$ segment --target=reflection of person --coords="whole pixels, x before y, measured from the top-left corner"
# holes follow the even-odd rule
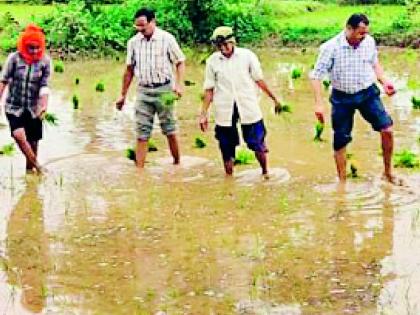
[[[133,77],[137,77],[139,85],[135,111],[137,144],[136,153],[136,163],[139,168],[144,167],[147,150],[147,143],[152,131],[155,112],[158,115],[162,131],[167,137],[174,164],[179,164],[180,157],[176,133],[176,123],[172,106],[165,106],[161,97],[172,90],[179,98],[183,92],[182,83],[185,66],[185,57],[173,35],[157,27],[154,10],[143,8],[136,12],[134,19],[137,34],[129,40],[127,52],[127,67],[124,74],[121,96],[116,105],[117,109],[121,110],[125,103],[127,93]],[[176,70],[175,81],[173,81],[173,64]]]
[[[261,166],[263,175],[268,176],[266,152],[268,152],[265,142],[266,131],[258,101],[258,87],[266,93],[274,102],[276,110],[281,110],[281,104],[267,86],[263,79],[263,75],[259,61],[256,55],[248,49],[237,47],[233,31],[230,27],[223,26],[215,29],[211,38],[219,51],[212,54],[207,61],[204,86],[205,92],[202,111],[200,118],[200,127],[204,132],[208,127],[208,111],[211,101],[215,106],[216,133],[223,159],[226,175],[232,175],[236,147],[239,143],[239,136],[236,124],[239,119],[241,123],[243,137],[249,148],[254,151]]]
[[[326,74],[330,75],[333,89],[330,99],[332,106],[332,125],[334,132],[334,139],[333,144],[338,174],[340,182],[344,183],[346,179],[346,145],[352,140],[351,133],[353,126],[353,117],[356,110],[360,112],[364,119],[370,123],[375,131],[381,132],[384,166],[384,176],[390,182],[396,182],[391,172],[391,160],[393,148],[392,120],[384,108],[379,96],[380,92],[374,81],[378,80],[382,85],[388,97],[396,93],[393,84],[385,78],[383,70],[379,62],[377,50],[374,39],[369,35],[369,20],[364,14],[353,14],[348,20],[345,30],[321,46],[320,53],[315,67],[310,76],[315,94],[315,114],[320,122],[324,123],[324,109],[321,96],[321,80]]]
[[[47,260],[46,252],[47,246],[43,220],[43,204],[38,195],[38,179],[31,178],[27,183],[26,189],[11,213],[7,228],[7,256],[9,259],[8,277],[10,284],[18,286],[22,288],[22,305],[27,309],[33,312],[41,312],[44,307]]]
[[[37,160],[38,143],[42,136],[42,117],[47,108],[49,90],[47,86],[50,73],[50,59],[45,53],[45,36],[41,28],[37,27],[36,25],[30,24],[20,36],[18,42],[17,52],[11,53],[6,60],[3,71],[0,78],[0,99],[7,85],[9,90],[5,105],[6,114],[10,124],[11,134],[26,158],[26,167],[27,171],[33,171],[34,168],[39,174],[43,171]]]

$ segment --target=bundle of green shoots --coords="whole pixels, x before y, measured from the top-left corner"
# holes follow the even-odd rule
[[[179,98],[175,93],[171,92],[165,92],[167,93],[163,93],[160,98],[162,102],[162,104],[166,107],[173,107],[175,103]]]
[[[420,160],[419,156],[415,153],[409,150],[406,149],[402,151],[395,153],[393,158],[394,162],[394,167],[401,168],[416,168],[420,167]]]
[[[292,113],[292,106],[286,103],[281,104],[279,103],[275,105],[275,114],[288,113]]]
[[[420,109],[420,97],[412,96],[411,101],[413,105],[413,109]]]
[[[203,148],[207,146],[207,144],[204,138],[203,138],[199,136],[198,135],[195,139],[195,143],[194,147],[197,148]]]
[[[15,150],[14,143],[10,143],[10,144],[3,145],[0,149],[0,155],[11,156],[14,154]]]
[[[315,126],[315,135],[313,141],[318,142],[323,142],[324,140],[322,138],[322,134],[324,130],[325,126],[325,124],[320,122],[321,121],[317,121],[316,125]]]
[[[234,164],[237,165],[244,165],[251,164],[255,162],[255,154],[251,150],[244,148],[240,148],[236,153]]]
[[[53,113],[46,112],[44,115],[43,120],[47,123],[52,126],[58,126],[58,120],[57,116]]]

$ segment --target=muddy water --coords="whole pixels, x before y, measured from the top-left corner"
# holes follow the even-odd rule
[[[194,139],[199,133],[196,124],[203,70],[197,55],[191,57],[186,77],[197,84],[186,88],[186,95],[177,105],[183,161],[180,167],[170,165],[166,141],[157,127],[153,135],[159,151],[150,153],[145,173],[138,173],[123,151],[133,144],[132,112],[134,92],[123,112],[115,112],[112,102],[118,94],[123,64],[116,61],[83,61],[67,64],[64,74],[55,74],[52,81],[54,89],[49,110],[59,117],[59,127],[45,127],[45,137],[40,146],[40,159],[51,172],[42,178],[24,175],[24,160],[18,151],[12,158],[0,156],[0,314],[373,314],[420,314],[420,257],[420,174],[413,172],[398,170],[410,187],[391,187],[380,180],[381,161],[378,136],[357,116],[351,150],[359,164],[359,178],[351,180],[344,194],[336,191],[329,125],[323,143],[312,143],[313,131],[312,96],[306,79],[288,80],[292,64],[304,67],[304,77],[314,60],[314,50],[302,53],[298,50],[265,50],[259,50],[268,83],[293,107],[293,115],[276,117],[266,97],[261,102],[268,130],[269,155],[272,177],[267,181],[262,180],[255,164],[237,167],[235,179],[225,181],[213,131],[203,135],[209,145],[203,149],[194,149]],[[381,55],[388,73],[397,82],[398,94],[394,99],[383,98],[395,121],[396,147],[419,151],[420,115],[411,110],[410,99],[416,91],[407,87],[420,80],[418,51],[383,49]],[[0,127],[0,145],[11,142],[8,129]],[[80,109],[74,111],[70,101],[74,93],[80,97]],[[100,80],[105,81],[105,93],[95,93],[95,83]],[[80,85],[73,84],[76,76],[80,78]]]

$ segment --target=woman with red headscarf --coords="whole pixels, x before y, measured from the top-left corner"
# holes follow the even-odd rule
[[[45,53],[45,36],[41,28],[33,24],[29,24],[19,38],[17,45],[17,51],[9,55],[6,61],[0,76],[0,99],[7,85],[9,92],[6,99],[5,110],[9,123],[12,137],[13,137],[26,158],[26,166],[27,172],[31,172],[35,169],[39,174],[43,171],[37,160],[38,142],[42,137],[42,119],[47,107],[49,90],[47,82],[50,75],[51,64],[50,59]]]

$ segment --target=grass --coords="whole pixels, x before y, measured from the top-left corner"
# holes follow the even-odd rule
[[[413,96],[411,99],[412,105],[413,105],[413,109],[420,109],[420,97]]]
[[[104,82],[101,81],[97,83],[95,89],[98,92],[104,92],[105,90],[105,86]]]
[[[9,12],[13,17],[16,20],[21,24],[26,24],[33,21],[35,17],[36,18],[44,16],[54,11],[54,5],[37,5],[15,4],[7,4],[1,3],[0,6],[0,19],[4,13]]]
[[[59,73],[63,73],[64,71],[64,65],[62,61],[60,60],[54,62],[54,72]]]
[[[78,109],[79,107],[79,99],[77,95],[75,93],[72,98],[73,107],[74,109]]]

